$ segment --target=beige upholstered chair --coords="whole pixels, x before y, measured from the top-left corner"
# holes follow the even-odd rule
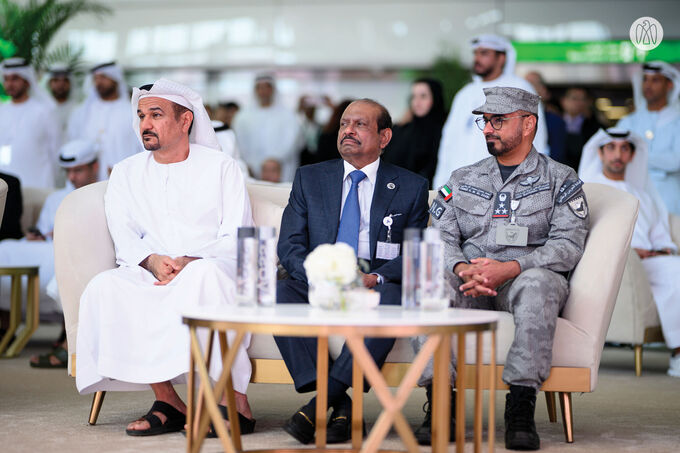
[[[634,197],[609,187],[597,184],[585,184],[590,209],[591,229],[583,258],[573,273],[569,299],[557,324],[551,376],[544,384],[552,422],[556,420],[554,393],[559,391],[567,442],[573,441],[571,392],[592,392],[596,387],[602,348],[621,280],[639,204]],[[76,376],[75,348],[78,325],[78,306],[80,297],[87,283],[94,275],[115,265],[113,247],[106,224],[103,207],[103,199],[106,183],[102,182],[79,189],[66,197],[57,214],[55,229],[56,274],[63,306],[69,343],[69,374]],[[259,335],[253,338],[249,351],[253,366],[252,382],[271,383],[292,383],[272,337]],[[248,185],[255,224],[278,226],[287,201],[289,188]],[[413,357],[413,352],[407,340],[398,340],[382,370],[392,386],[399,381]],[[503,364],[514,335],[514,327],[510,313],[501,313],[498,335],[498,388],[507,388],[500,381]],[[104,393],[97,393],[94,399],[89,421],[95,424]],[[469,364],[473,358],[474,336],[467,341]],[[338,355],[341,341],[330,341],[331,354]],[[468,366],[465,374],[473,375],[476,367]],[[483,372],[489,374],[488,365],[484,365]],[[468,378],[465,382],[472,383],[474,379]]]
[[[21,227],[24,232],[28,231],[28,228],[35,226],[37,222],[43,205],[47,197],[54,190],[34,187],[22,187],[22,203],[23,207],[22,214],[20,221]]]
[[[635,251],[631,249],[628,256],[624,275],[609,329],[606,338],[607,342],[626,344],[632,345],[634,350],[635,375],[640,376],[642,371],[642,345],[647,343],[664,341],[658,313],[646,273],[638,256]],[[672,239],[680,249],[680,217],[671,214],[669,218]]]
[[[4,212],[4,208],[6,203],[8,189],[8,185],[7,184],[4,180],[0,178],[0,225],[1,225]]]

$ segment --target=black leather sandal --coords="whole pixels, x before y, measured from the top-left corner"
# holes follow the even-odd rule
[[[149,421],[150,427],[145,430],[136,430],[126,429],[126,433],[131,436],[150,436],[181,431],[186,423],[186,416],[181,412],[169,404],[162,401],[156,400],[153,404],[148,413],[139,419]],[[164,424],[160,418],[152,412],[159,412],[166,416],[166,420]]]

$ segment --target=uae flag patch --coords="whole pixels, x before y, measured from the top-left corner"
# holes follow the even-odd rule
[[[448,201],[447,202],[451,199],[453,194],[452,193],[451,189],[446,185],[444,185],[440,190],[440,192],[444,199],[444,201]]]

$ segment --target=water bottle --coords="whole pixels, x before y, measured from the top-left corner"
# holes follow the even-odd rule
[[[449,304],[448,298],[445,296],[444,263],[443,244],[440,237],[440,231],[435,228],[428,228],[424,230],[423,239],[420,244],[419,269],[420,272],[418,286],[419,284],[420,306],[422,310],[441,310],[446,308]]]
[[[269,307],[274,306],[276,302],[276,275],[277,271],[276,262],[276,231],[274,227],[259,227],[257,231],[258,247],[258,263],[257,298],[259,305]]]
[[[239,227],[237,235],[237,265],[236,294],[237,304],[241,306],[255,306],[257,302],[258,259],[258,241],[256,237],[256,229],[253,227]]]
[[[419,308],[418,287],[418,273],[419,251],[421,236],[421,231],[417,228],[406,228],[404,234],[404,238],[402,246],[402,291],[401,304],[403,309],[414,309]]]

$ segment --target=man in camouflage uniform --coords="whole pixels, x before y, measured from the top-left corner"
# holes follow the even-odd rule
[[[557,318],[567,299],[569,289],[566,277],[581,259],[588,230],[588,209],[582,185],[574,170],[538,153],[532,144],[536,128],[539,97],[518,88],[494,87],[484,89],[486,103],[471,113],[484,115],[476,120],[483,131],[491,157],[454,171],[430,207],[434,227],[440,228],[444,244],[444,253],[453,306],[508,311],[514,315],[515,337],[507,356],[502,380],[510,386],[505,409],[506,449],[539,449],[541,444],[534,423],[535,395],[549,374],[552,360],[552,346]],[[428,444],[431,436],[430,414],[428,409],[425,421],[415,434],[421,443]],[[428,402],[431,398],[432,369],[428,366],[419,384],[427,387]],[[425,339],[416,338],[413,346],[419,350]]]

